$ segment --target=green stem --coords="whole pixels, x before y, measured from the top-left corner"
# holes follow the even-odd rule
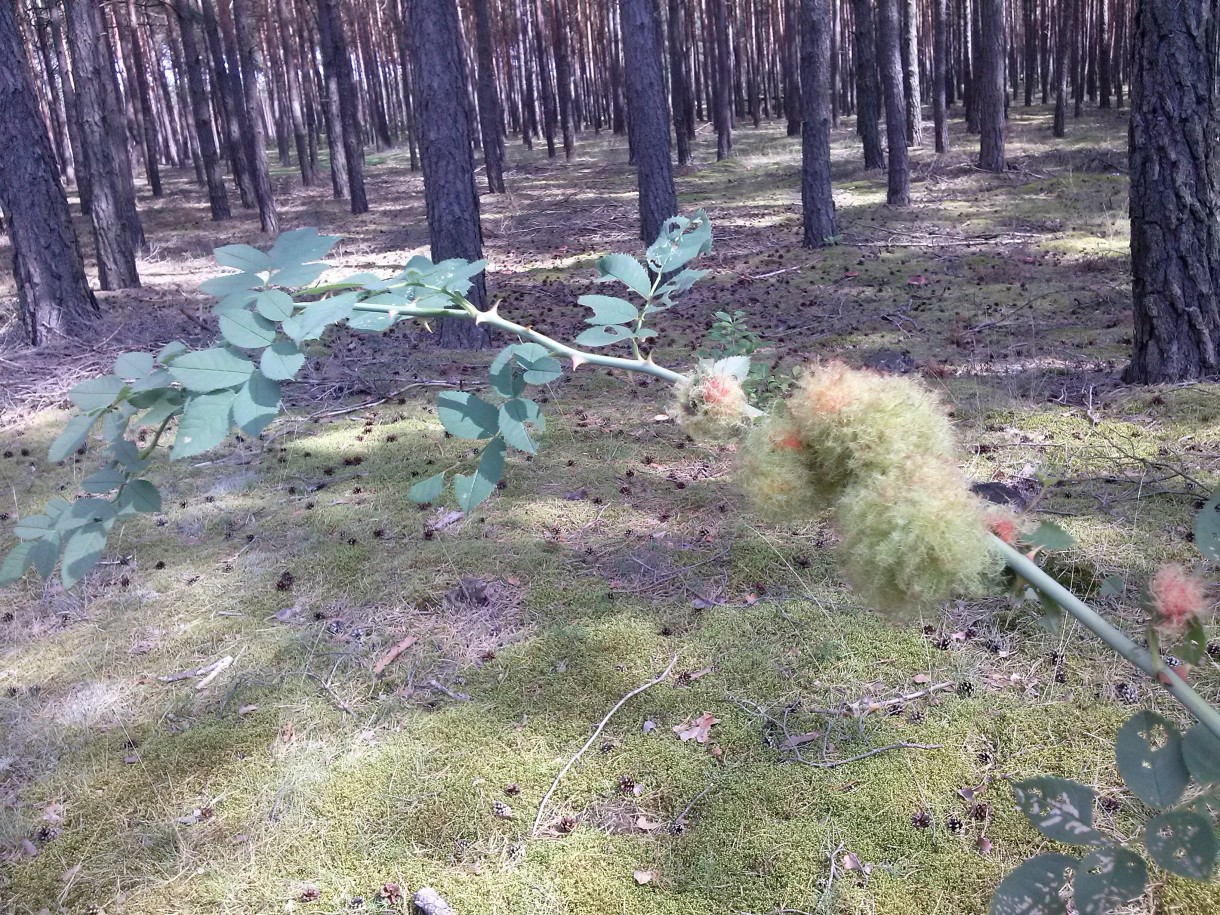
[[[167,427],[171,419],[179,414],[174,413],[164,419],[158,428],[149,444],[143,449],[138,452],[137,457],[140,461],[149,457],[157,447],[160,438]]]
[[[1008,567],[1057,604],[1115,651],[1153,679],[1162,683],[1172,696],[1215,736],[1220,739],[1220,712],[1193,690],[1186,682],[1171,671],[1165,672],[1163,680],[1158,675],[1156,661],[1150,653],[1136,644],[1125,634],[1111,624],[1018,550],[992,535],[993,546],[1003,557]]]

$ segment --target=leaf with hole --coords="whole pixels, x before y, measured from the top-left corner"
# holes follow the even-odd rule
[[[445,473],[441,472],[431,476],[413,485],[408,492],[408,499],[417,504],[430,504],[438,500],[443,490],[445,479]]]
[[[188,400],[179,422],[171,455],[172,460],[194,456],[207,451],[224,441],[230,432],[232,409],[236,396],[233,391],[223,391],[218,393],[201,395]]]
[[[638,308],[622,298],[595,294],[581,295],[578,300],[579,304],[592,309],[594,313],[584,319],[587,324],[598,326],[599,325],[626,324],[638,320],[639,316]]]
[[[1146,804],[1160,809],[1176,802],[1186,788],[1190,777],[1182,755],[1182,738],[1176,726],[1161,715],[1150,711],[1141,711],[1131,716],[1118,731],[1115,743],[1115,754],[1118,770],[1129,789]]]
[[[169,369],[173,378],[189,391],[197,393],[207,393],[244,384],[255,368],[252,362],[224,347],[214,347],[208,349],[186,353],[175,358]]]
[[[265,349],[260,358],[259,369],[266,378],[276,381],[292,380],[304,364],[305,358],[296,345],[288,341],[280,340]]]
[[[488,438],[496,434],[499,426],[499,411],[495,406],[468,392],[455,392],[447,391],[438,395],[436,402],[438,416],[446,430],[457,438],[474,440]]]
[[[574,341],[577,345],[595,348],[614,344],[630,340],[635,336],[631,330],[623,326],[611,325],[590,327],[577,336]]]
[[[1092,825],[1094,791],[1090,788],[1075,781],[1047,776],[1040,776],[1013,783],[1014,798],[1020,810],[1037,830],[1049,838],[1075,845],[1094,845],[1103,842],[1103,837]]]
[[[1171,810],[1150,819],[1145,826],[1145,846],[1152,860],[1161,867],[1175,874],[1199,881],[1207,880],[1215,864],[1218,850],[1215,834],[1208,818],[1194,810]]]
[[[994,891],[988,909],[989,915],[1063,915],[1067,912],[1066,901],[1060,897],[1061,891],[1068,881],[1066,872],[1075,869],[1078,864],[1077,859],[1067,855],[1055,853],[1044,853],[1026,861],[1007,876]]]
[[[1108,915],[1116,908],[1140,897],[1145,890],[1147,873],[1145,862],[1141,857],[1122,847],[1108,846],[1091,851],[1084,857],[1077,867],[1073,884],[1075,906],[1079,915]]]

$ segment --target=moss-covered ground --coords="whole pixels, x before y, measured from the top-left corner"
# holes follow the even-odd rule
[[[236,443],[203,462],[158,468],[164,513],[124,527],[98,571],[73,593],[31,582],[0,593],[0,912],[213,913],[401,911],[414,888],[430,884],[462,915],[981,913],[995,884],[1022,859],[1048,847],[1014,810],[1006,778],[1048,773],[1081,779],[1115,802],[1097,815],[1105,832],[1130,836],[1145,813],[1116,775],[1110,745],[1131,699],[1169,711],[1156,690],[1075,627],[1051,632],[1006,598],[957,603],[897,625],[861,605],[836,573],[833,532],[817,522],[759,523],[733,484],[733,449],[690,442],[667,420],[664,386],[582,369],[544,393],[550,424],[537,458],[511,460],[505,489],[460,524],[406,501],[412,481],[464,456],[465,443],[444,438],[430,406],[435,382],[479,386],[487,356],[435,352],[421,333],[399,330],[386,342],[337,334],[316,351],[291,412],[259,443]],[[707,206],[717,235],[710,276],[665,318],[657,361],[688,366],[716,310],[743,309],[780,375],[810,358],[836,356],[856,365],[894,349],[951,404],[970,474],[1043,494],[1036,507],[1079,539],[1061,566],[1084,594],[1115,573],[1128,582],[1125,596],[1098,598],[1107,614],[1138,631],[1137,587],[1164,558],[1194,561],[1187,528],[1200,498],[1215,481],[1220,395],[1214,387],[1130,390],[1118,380],[1130,335],[1123,113],[1090,113],[1053,142],[1047,109],[1012,108],[1011,171],[998,176],[975,171],[964,133],[949,156],[915,152],[911,209],[884,206],[884,175],[861,171],[850,121],[834,134],[838,245],[812,252],[799,247],[799,146],[776,126],[738,131],[736,158],[715,164],[702,137],[699,163],[677,178],[683,207]],[[622,139],[585,137],[570,164],[517,149],[508,197],[483,199],[492,291],[508,310],[557,335],[576,329],[596,254],[635,250],[633,184]],[[207,338],[182,312],[209,320],[195,290],[213,244],[259,240],[250,216],[216,231],[183,178],[164,202],[144,202],[154,253],[142,265],[149,289],[105,300],[118,347],[156,320],[196,341]],[[394,266],[426,243],[419,180],[391,150],[369,169],[373,214],[355,220],[321,192],[293,190],[290,170],[278,174],[287,226],[315,224],[347,236],[336,258],[344,269]],[[27,514],[92,468],[90,455],[58,468],[42,459],[64,413],[56,407],[77,367],[65,353],[63,368],[13,404],[0,429],[3,520]],[[1133,911],[1204,915],[1220,907],[1220,892],[1161,876]],[[676,660],[673,675],[625,704],[558,786],[535,836],[530,827],[550,783],[616,701]],[[948,685],[864,718],[827,711],[867,697],[883,701]],[[705,742],[679,740],[674,729],[707,712],[716,719]],[[1199,689],[1214,698],[1220,679],[1210,659],[1194,672]],[[12,348],[4,360],[26,370],[43,358]],[[936,748],[893,750],[826,767],[899,741]],[[373,667],[408,636],[416,640],[375,676]],[[193,671],[232,659],[205,687]],[[337,414],[389,391],[386,402]]]

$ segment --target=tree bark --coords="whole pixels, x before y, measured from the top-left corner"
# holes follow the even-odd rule
[[[105,290],[137,288],[140,284],[135,257],[138,241],[131,225],[131,211],[135,207],[119,169],[131,170],[122,137],[121,150],[114,125],[123,123],[114,116],[107,81],[113,82],[112,58],[105,52],[102,41],[100,11],[90,0],[67,0],[69,34],[80,118],[83,153],[91,191],[91,216],[101,288]]]
[[[570,160],[574,150],[574,124],[575,120],[572,88],[571,61],[571,47],[566,0],[551,0],[558,109],[565,159]]]
[[[787,136],[795,136],[801,133],[801,115],[802,111],[800,77],[800,19],[799,0],[783,0],[783,43],[784,109],[787,120]]]
[[[979,168],[1001,173],[1005,168],[1005,101],[1006,91],[1004,79],[1004,0],[976,0],[979,4],[981,44],[979,58],[980,68],[976,85],[979,116],[980,144]]]
[[[677,214],[677,203],[670,156],[670,145],[659,38],[660,20],[654,0],[620,0],[621,31],[624,47],[627,99],[636,146],[636,159],[640,217],[640,237],[649,244],[659,236],[665,220]]]
[[[902,55],[904,96],[906,101],[906,125],[908,146],[919,146],[922,142],[922,104],[920,84],[917,25],[918,21],[918,8],[915,0],[902,0]]]
[[[1214,141],[1220,124],[1217,78],[1218,19],[1216,2],[1190,3],[1180,0],[1137,0],[1130,92],[1131,117],[1129,139],[1130,200],[1134,319],[1133,355],[1125,379],[1136,384],[1177,382],[1215,375],[1220,369],[1220,224],[1215,216],[1220,205],[1220,150]]]
[[[14,273],[18,295],[18,312],[27,341],[38,346],[56,335],[78,335],[100,311],[88,283],[72,225],[68,203],[58,175],[53,149],[38,109],[37,92],[22,42],[15,2],[1,0],[0,5],[0,58],[7,63],[0,68],[0,208],[5,214],[14,256]]]
[[[1068,87],[1068,69],[1070,60],[1069,35],[1071,16],[1070,8],[1068,2],[1060,2],[1059,21],[1055,45],[1055,81],[1056,91],[1053,118],[1053,137],[1060,138],[1065,136]]]
[[[715,112],[715,126],[717,133],[717,161],[721,160],[732,154],[732,63],[727,21],[726,0],[708,0],[714,47],[713,104]],[[799,25],[796,38],[799,42]],[[636,109],[632,108],[633,116]]]
[[[191,107],[208,189],[212,220],[219,221],[229,219],[231,215],[226,188],[214,139],[211,109],[204,80],[205,62],[200,43],[202,17],[197,0],[176,0],[174,5],[182,41]]]
[[[853,0],[855,24],[855,71],[857,99],[857,128],[862,141],[865,169],[880,169],[886,167],[881,143],[879,123],[881,104],[875,25],[872,0]]]
[[[256,202],[259,210],[261,230],[274,236],[279,230],[279,219],[273,196],[266,152],[266,140],[261,113],[262,99],[259,87],[260,78],[263,71],[262,53],[250,0],[232,0],[232,11],[239,51],[243,91],[249,129],[246,134],[247,158],[251,166]]]
[[[506,193],[503,175],[505,148],[502,126],[503,115],[496,80],[495,65],[488,0],[473,0],[473,6],[477,40],[478,74],[477,94],[482,143],[488,185],[490,193]]]
[[[303,185],[308,187],[315,183],[315,173],[312,159],[309,154],[308,141],[296,41],[293,37],[293,18],[290,14],[286,0],[276,0],[281,29],[286,32],[282,37],[283,55],[286,73],[286,84],[289,112],[299,168]]]
[[[126,20],[119,10],[115,9],[115,21],[121,25],[130,50],[134,74],[135,92],[130,93],[130,99],[138,105],[137,121],[141,124],[145,155],[146,173],[153,198],[163,196],[159,167],[159,146],[156,127],[156,117],[147,74],[135,4],[134,0],[126,0]]]
[[[369,208],[364,184],[363,167],[364,154],[359,117],[359,105],[342,18],[336,0],[318,0],[317,14],[324,67],[329,85],[333,79],[337,97],[338,123],[341,134],[346,179],[346,189],[350,199],[350,209],[353,214],[366,213]],[[335,104],[336,99],[333,95],[330,103]],[[336,120],[332,112],[331,124]]]
[[[243,127],[245,108],[242,97],[241,82],[236,62],[227,60],[217,15],[213,0],[201,0],[204,32],[212,61],[213,78],[212,85],[220,106],[228,155],[242,207],[247,209],[255,206],[255,192],[252,174],[247,158]]]
[[[879,0],[879,34],[878,53],[880,60],[881,78],[885,104],[888,165],[887,204],[894,206],[909,206],[909,170],[905,118],[906,108],[903,94],[898,0]]]
[[[693,120],[692,104],[686,69],[686,58],[685,37],[687,12],[684,0],[668,0],[669,22],[668,40],[672,111],[672,117],[675,133],[679,166],[688,166],[691,157],[689,127]]]
[[[830,61],[832,24],[829,0],[802,0],[802,94],[804,105],[802,124],[802,171],[803,243],[805,247],[816,248],[834,244],[837,234],[830,165],[831,105]]]
[[[948,0],[932,0],[933,26],[933,63],[932,84],[935,148],[936,153],[947,153],[948,143],[947,84],[949,80]]]
[[[456,0],[407,0],[405,22],[412,54],[427,217],[430,231],[432,259],[438,262],[452,257],[474,261],[482,258],[482,240],[465,77],[465,67]],[[444,319],[438,329],[441,346],[477,350],[491,344],[487,330],[472,322],[458,319]],[[480,309],[487,302],[484,273],[475,277],[467,298]]]

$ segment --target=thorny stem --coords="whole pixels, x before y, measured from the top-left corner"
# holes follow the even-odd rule
[[[1216,737],[1220,739],[1220,712],[1199,695],[1180,677],[1171,671],[1163,672],[1158,676],[1157,663],[1149,652],[1136,644],[1125,634],[1111,624],[1023,554],[992,534],[992,545],[1001,554],[1009,568],[1043,594],[1047,596],[1119,654],[1150,677],[1161,682],[1173,697]]]

